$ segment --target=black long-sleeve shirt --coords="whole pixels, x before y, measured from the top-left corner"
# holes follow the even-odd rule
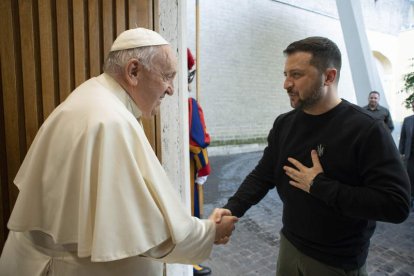
[[[257,203],[275,186],[283,203],[283,225],[282,232],[289,241],[305,254],[329,265],[343,268],[347,270],[359,268],[365,263],[368,252],[369,241],[375,229],[375,221],[384,221],[398,223],[403,221],[409,216],[409,180],[389,131],[381,121],[377,120],[357,106],[343,100],[340,104],[324,114],[315,116],[296,110],[281,115],[276,119],[268,137],[268,144],[260,161],[253,171],[248,175],[235,194],[229,200],[225,207],[231,210],[233,214],[240,217],[253,205]],[[282,169],[284,165],[294,166],[287,161],[287,157],[293,157],[308,167],[312,167],[311,149],[317,150],[324,172],[316,177],[309,194],[289,184],[289,178]]]

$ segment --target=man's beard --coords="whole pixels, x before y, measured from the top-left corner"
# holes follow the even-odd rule
[[[322,98],[323,92],[323,88],[322,81],[320,80],[318,80],[313,86],[310,90],[313,92],[306,98],[302,100],[303,99],[299,99],[298,104],[296,108],[301,110],[308,109],[312,107]]]

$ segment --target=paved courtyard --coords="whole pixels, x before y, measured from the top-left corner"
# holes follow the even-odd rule
[[[238,275],[245,276],[254,275],[269,276],[275,274],[279,243],[279,231],[281,227],[281,218],[282,204],[275,190],[271,190],[267,196],[257,205],[251,208],[239,222],[229,244],[215,247],[211,256],[204,264],[212,268],[212,276],[234,276]],[[369,275],[374,276],[396,275],[400,276],[407,275],[414,275],[414,212],[411,212],[410,216],[403,224],[378,223],[376,232],[371,240],[371,245],[367,265]],[[205,216],[209,214],[214,207],[224,206],[227,200],[237,189],[243,179],[254,167],[261,156],[262,152],[253,152],[238,154],[229,154],[225,156],[210,156],[210,162],[212,166],[212,172],[204,188],[205,194]]]

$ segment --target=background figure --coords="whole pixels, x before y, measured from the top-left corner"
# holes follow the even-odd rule
[[[369,111],[375,118],[379,119],[385,123],[391,132],[393,131],[394,127],[393,123],[392,118],[388,109],[379,105],[380,97],[380,93],[376,91],[371,91],[369,94],[368,101],[368,105],[364,106],[363,108]]]
[[[106,60],[103,74],[88,80],[75,89],[50,115],[39,130],[22,164],[14,181],[20,191],[8,224],[10,231],[0,259],[0,276],[12,276],[65,275],[69,276],[110,275],[163,275],[163,262],[193,264],[205,260],[210,254],[213,244],[224,244],[228,241],[237,218],[230,216],[229,210],[215,209],[209,219],[203,220],[190,216],[178,196],[146,137],[139,119],[155,114],[164,96],[173,94],[176,71],[176,58],[169,44],[156,32],[141,28],[137,28],[121,33],[114,42]]]
[[[253,170],[246,178],[225,206],[235,215],[240,217],[253,205],[257,204],[271,189],[276,188],[283,203],[283,224],[280,235],[280,246],[277,264],[277,276],[348,275],[367,275],[365,265],[369,249],[369,243],[376,226],[376,220],[397,223],[404,221],[409,216],[409,180],[389,131],[384,127],[382,122],[367,115],[363,109],[338,97],[338,85],[341,67],[341,53],[336,44],[327,38],[319,37],[310,37],[292,43],[283,51],[286,56],[284,71],[285,77],[284,88],[287,92],[293,110],[277,117],[268,136],[268,144],[261,159]]]
[[[188,100],[189,112],[189,130],[190,152],[190,167],[191,195],[192,215],[201,219],[203,215],[203,186],[211,170],[208,158],[207,147],[210,143],[210,136],[207,132],[202,109],[197,100],[190,96]],[[195,62],[190,49],[187,49],[188,71],[188,91],[191,92],[191,84],[195,76],[196,70],[192,70]],[[211,268],[198,264],[193,266],[194,275],[209,275],[211,272]]]
[[[414,140],[413,142],[414,136],[414,114],[405,118],[404,119],[401,131],[400,139],[399,144],[399,151],[404,162],[406,166],[407,172],[409,176],[411,185],[411,207],[413,207],[414,201]],[[414,112],[414,103],[412,103],[412,108]]]

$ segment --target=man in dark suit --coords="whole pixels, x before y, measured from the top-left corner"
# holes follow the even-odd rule
[[[414,127],[414,114],[405,118],[404,119],[402,127],[399,145],[399,149],[401,156],[405,163],[410,180],[411,186],[411,207],[413,207],[414,199],[414,145],[413,141],[414,135],[413,137]],[[414,112],[414,101],[411,105]]]

